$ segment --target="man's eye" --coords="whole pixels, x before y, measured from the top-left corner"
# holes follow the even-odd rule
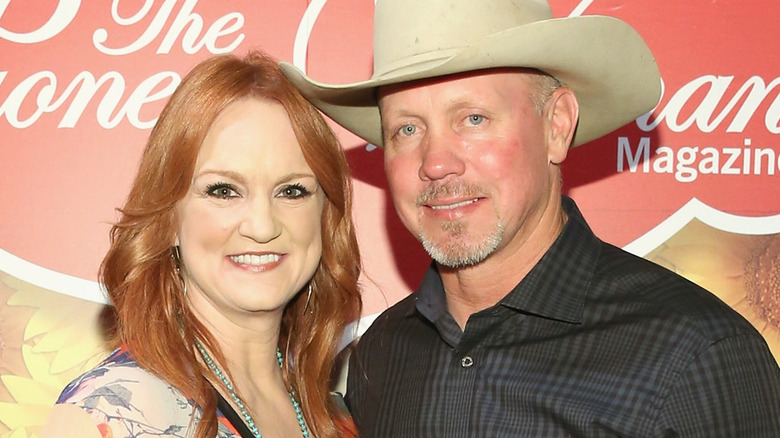
[[[468,116],[468,122],[473,125],[478,125],[482,123],[484,121],[485,117],[482,115],[477,114],[473,114]]]
[[[229,184],[223,183],[217,183],[215,184],[211,184],[207,187],[206,194],[211,197],[214,197],[222,199],[227,199],[232,198],[240,196],[235,189]]]
[[[280,190],[279,195],[284,198],[292,199],[296,199],[306,197],[312,193],[301,184],[293,184],[291,185],[285,186]]]
[[[416,132],[416,127],[412,125],[404,125],[399,131],[400,134],[404,136],[410,136],[415,134]]]

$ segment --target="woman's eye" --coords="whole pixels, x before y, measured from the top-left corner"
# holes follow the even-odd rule
[[[224,183],[219,183],[215,184],[212,184],[207,187],[206,194],[211,197],[214,197],[222,199],[228,199],[240,196],[237,192],[231,185]]]
[[[284,186],[280,191],[279,196],[290,199],[296,199],[304,197],[309,195],[310,191],[300,184],[291,184],[293,185]]]
[[[468,116],[468,122],[472,125],[478,125],[482,123],[485,119],[486,118],[482,115],[477,114],[473,114]]]

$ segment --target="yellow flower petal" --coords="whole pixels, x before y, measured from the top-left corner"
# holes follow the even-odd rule
[[[9,433],[11,434],[5,435],[9,438],[33,438],[38,436],[34,434],[32,435],[27,436],[25,429],[21,428],[16,429]]]
[[[32,347],[26,344],[22,349],[22,353],[28,370],[33,380],[34,380],[46,385],[55,386],[59,385],[61,383],[49,372],[50,360],[43,354],[37,354],[32,351]]]
[[[54,404],[61,388],[59,384],[55,385],[47,385],[31,379],[10,375],[0,376],[0,379],[13,396],[17,403],[24,404],[41,404],[50,406]]]
[[[20,428],[31,427],[39,425],[43,425],[51,409],[51,405],[44,405],[36,404],[30,405],[0,402],[0,421],[7,425],[12,430]]]

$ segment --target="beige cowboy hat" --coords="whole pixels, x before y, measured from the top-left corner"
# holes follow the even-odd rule
[[[549,4],[544,0],[376,0],[374,30],[374,74],[369,80],[348,84],[332,85],[314,81],[291,64],[281,62],[283,72],[315,106],[341,125],[374,145],[382,146],[381,124],[376,91],[377,87],[458,73],[500,67],[521,67],[538,69],[554,77],[573,90],[580,104],[580,119],[572,146],[577,146],[606,134],[651,110],[659,101],[661,85],[658,69],[652,53],[637,32],[626,23],[613,17],[593,15],[553,19]]]

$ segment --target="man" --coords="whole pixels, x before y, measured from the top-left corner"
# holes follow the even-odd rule
[[[569,149],[608,133],[653,108],[659,99],[660,79],[651,52],[634,30],[618,19],[596,16],[554,19],[544,0],[455,1],[451,0],[377,0],[375,15],[374,77],[365,82],[334,86],[316,83],[288,64],[282,65],[287,75],[315,105],[335,120],[372,143],[383,147],[388,181],[395,207],[405,226],[416,235],[435,261],[416,292],[384,312],[361,338],[351,358],[346,397],[362,437],[780,437],[780,372],[763,339],[750,324],[711,294],[675,274],[596,239],[572,200],[562,196],[560,167]]]

